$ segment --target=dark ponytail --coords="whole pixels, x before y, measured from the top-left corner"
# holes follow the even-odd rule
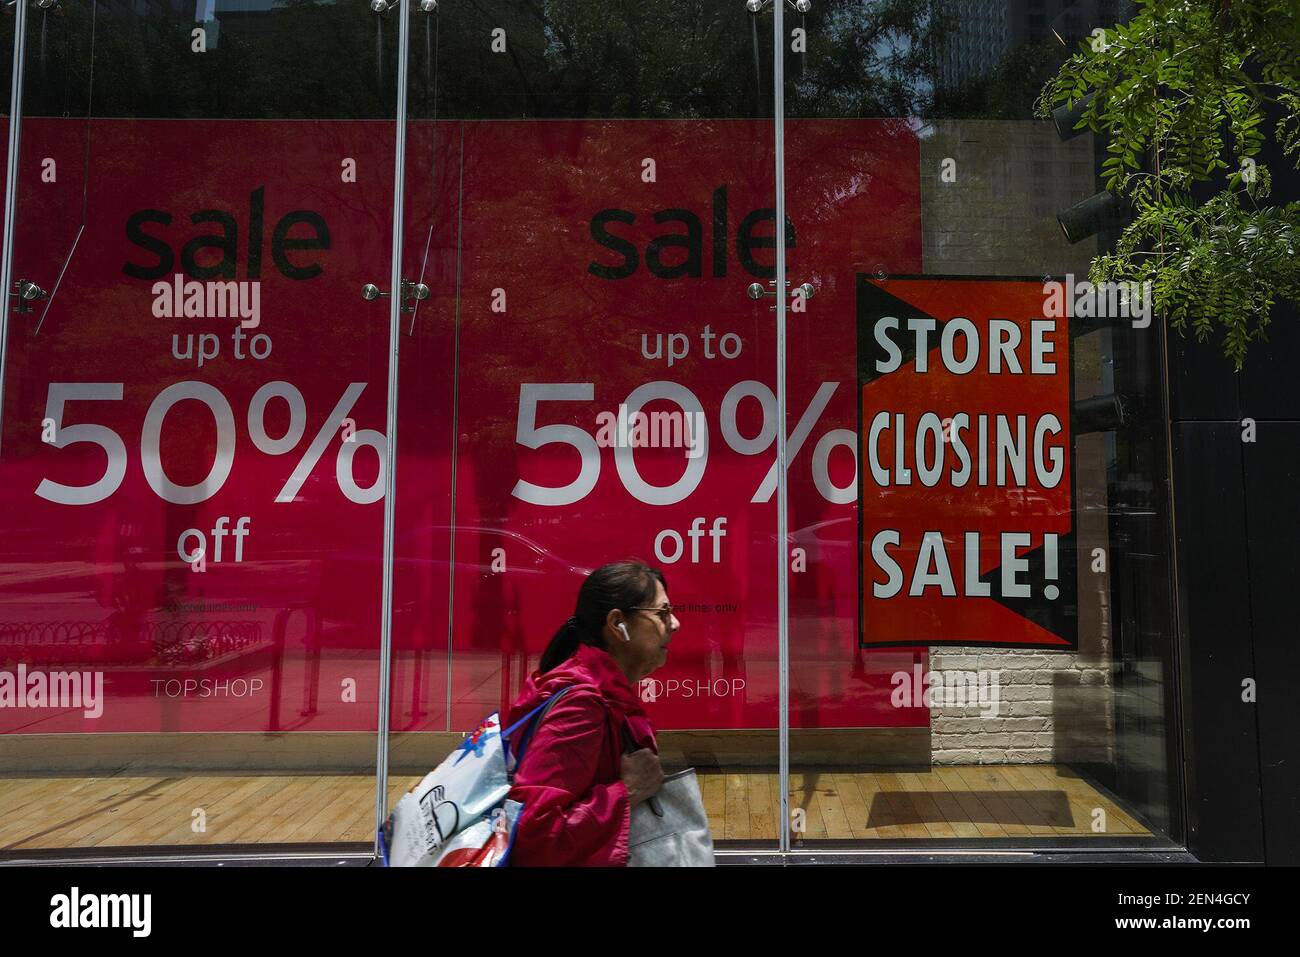
[[[575,612],[555,633],[542,656],[539,666],[540,672],[546,673],[570,658],[581,644],[604,649],[603,628],[610,609],[618,609],[628,612],[635,606],[653,604],[659,583],[667,590],[666,580],[660,571],[636,560],[629,560],[604,565],[592,572],[584,581],[578,593]]]

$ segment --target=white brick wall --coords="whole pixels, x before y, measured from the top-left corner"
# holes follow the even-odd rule
[[[1113,751],[1113,713],[1110,706],[1110,665],[1089,653],[1044,653],[1032,650],[964,648],[931,648],[930,670],[996,671],[999,684],[998,714],[986,718],[979,707],[936,707],[931,709],[931,757],[934,764],[960,764],[1035,763],[1109,760]]]

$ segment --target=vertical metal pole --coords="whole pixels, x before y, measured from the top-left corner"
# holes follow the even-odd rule
[[[0,316],[0,435],[3,423],[4,374],[7,363],[7,335],[11,312],[13,240],[18,197],[17,177],[22,119],[22,98],[25,52],[25,30],[27,11],[27,0],[19,0],[15,5],[15,32],[8,137],[8,153],[5,180],[6,185],[2,244],[0,248],[0,303],[4,304]]]
[[[391,667],[395,491],[400,333],[400,313],[403,302],[402,283],[402,259],[405,149],[407,125],[407,81],[409,34],[409,0],[400,0],[398,40],[394,183],[393,198],[392,264],[390,278],[390,332],[387,403],[381,628],[378,723],[376,769],[376,830],[374,852],[379,855],[378,834],[387,816],[388,733],[390,714],[390,675]]]
[[[779,702],[779,779],[781,824],[779,850],[784,853],[790,850],[789,769],[789,636],[787,475],[786,428],[786,307],[787,293],[785,246],[784,115],[783,87],[784,77],[784,35],[783,18],[784,0],[774,0],[773,39],[774,67],[774,123],[776,238],[776,374],[777,526],[778,562],[777,566]]]

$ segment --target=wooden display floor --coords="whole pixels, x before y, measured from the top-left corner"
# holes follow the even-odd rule
[[[0,777],[0,854],[46,849],[276,843],[369,842],[373,826],[373,777],[362,775],[244,775],[53,777]],[[1066,768],[1052,765],[986,765],[933,768],[929,771],[792,773],[791,807],[804,809],[804,840],[901,838],[919,840],[964,838],[1125,837],[1150,836],[1149,831],[1104,794]],[[716,840],[775,840],[779,798],[776,773],[699,772],[700,781]],[[390,780],[390,800],[394,800],[419,779],[407,775]],[[1104,830],[1093,830],[1098,808],[1104,815]]]
[[[932,768],[928,771],[791,773],[790,809],[804,808],[804,839],[916,839],[1087,837],[1149,837],[1152,833],[1107,796],[1068,769],[1053,765],[982,765]],[[715,839],[774,839],[779,796],[776,774],[701,774],[701,784]],[[1104,830],[1093,830],[1093,819],[1101,820]]]

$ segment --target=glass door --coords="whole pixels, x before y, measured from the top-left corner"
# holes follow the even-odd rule
[[[405,273],[430,287],[403,328],[394,655],[388,793],[394,800],[492,713],[506,710],[525,693],[549,640],[574,612],[578,588],[591,570],[631,557],[662,570],[680,625],[663,664],[635,688],[654,726],[665,769],[696,767],[720,848],[775,847],[780,830],[778,576],[775,278],[778,237],[795,238],[777,226],[771,10],[761,4],[646,2],[487,2],[412,5]]]
[[[1132,846],[1179,839],[1172,728],[1172,625],[1158,341],[1150,319],[1098,312],[1086,281],[1090,260],[1117,239],[1081,214],[1097,197],[1104,147],[1066,118],[1035,119],[1037,92],[1071,52],[1058,37],[1066,21],[1071,44],[1110,24],[1095,5],[1046,1],[1000,5],[814,1],[791,11],[785,23],[785,199],[798,241],[789,253],[788,354],[791,847],[817,850],[948,844]]]
[[[8,855],[186,847],[352,847],[367,854],[374,835],[377,716],[380,712],[388,374],[394,301],[391,287],[399,46],[394,20],[361,0],[295,4],[245,0],[151,3],[19,0],[17,53],[26,58],[6,313],[0,492],[1,669],[19,691],[0,712],[5,777],[0,847]]]

